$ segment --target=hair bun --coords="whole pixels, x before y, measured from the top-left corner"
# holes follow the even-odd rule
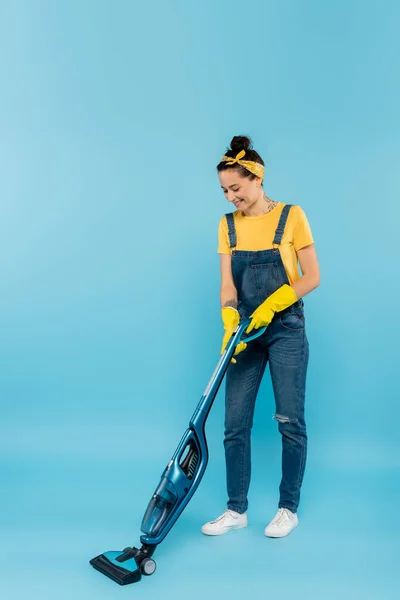
[[[230,146],[232,151],[236,153],[237,153],[244,149],[246,151],[252,148],[252,142],[250,138],[246,136],[234,136],[231,141]]]

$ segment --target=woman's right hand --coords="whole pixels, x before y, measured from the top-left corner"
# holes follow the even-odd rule
[[[233,333],[239,324],[240,322],[240,317],[239,313],[235,308],[231,307],[223,307],[221,310],[221,314],[224,328],[225,332],[223,338],[221,350],[222,355],[227,345]],[[234,356],[238,354],[246,348],[247,344],[244,342],[240,342],[235,349]],[[231,362],[236,363],[237,361],[232,357]]]

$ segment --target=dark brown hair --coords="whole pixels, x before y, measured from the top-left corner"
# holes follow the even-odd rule
[[[246,154],[242,159],[258,162],[264,165],[264,162],[260,155],[252,148],[252,142],[250,138],[246,136],[234,136],[231,141],[230,146],[225,153],[225,155],[234,158],[241,150],[245,150]],[[223,161],[217,165],[217,170],[218,172],[229,169],[236,169],[241,177],[246,177],[252,180],[256,179],[256,176],[244,167],[236,163],[229,165]]]

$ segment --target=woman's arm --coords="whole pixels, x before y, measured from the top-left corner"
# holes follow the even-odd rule
[[[311,244],[297,251],[297,254],[301,268],[302,276],[291,285],[298,298],[301,298],[319,286],[320,280],[320,271],[314,244]]]
[[[221,307],[225,307],[229,306],[237,309],[238,304],[237,291],[232,277],[231,258],[231,254],[220,254],[221,285],[220,291],[220,295]]]

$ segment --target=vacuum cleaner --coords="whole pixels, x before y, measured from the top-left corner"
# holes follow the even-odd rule
[[[157,547],[165,538],[192,497],[198,487],[206,469],[208,461],[208,449],[205,434],[205,425],[208,415],[239,341],[248,342],[262,335],[267,328],[261,327],[251,336],[241,337],[251,320],[246,318],[238,326],[233,333],[198,404],[186,430],[174,454],[161,475],[161,479],[148,505],[142,520],[140,541],[141,547],[127,547],[121,551],[108,551],[90,560],[90,565],[122,586],[140,581],[142,576],[150,576],[156,571],[156,563],[152,557]]]

